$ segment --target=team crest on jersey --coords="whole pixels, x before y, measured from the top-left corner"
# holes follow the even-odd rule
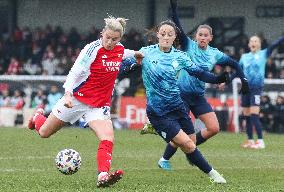
[[[172,66],[175,68],[177,68],[179,64],[178,64],[177,60],[175,60],[172,62]]]
[[[218,61],[214,58],[210,58],[210,63],[214,63],[214,64]]]
[[[119,59],[122,55],[123,54],[118,54]]]

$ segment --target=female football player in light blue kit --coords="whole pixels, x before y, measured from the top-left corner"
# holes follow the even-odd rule
[[[265,71],[265,66],[268,58],[271,54],[273,49],[277,47],[280,43],[284,41],[284,36],[283,36],[273,43],[268,48],[261,50],[261,39],[257,36],[252,36],[249,41],[250,52],[246,53],[241,56],[240,63],[246,76],[247,76],[249,85],[250,93],[248,94],[243,94],[241,98],[241,105],[243,108],[243,114],[245,118],[246,124],[246,130],[248,139],[241,147],[248,148],[261,149],[265,148],[265,144],[263,140],[262,130],[262,126],[259,118],[260,106],[259,108],[260,102],[260,98],[262,91],[264,83]],[[255,127],[258,139],[255,143],[253,137],[253,127]]]
[[[238,62],[237,62],[216,48],[210,47],[208,44],[213,38],[211,26],[205,25],[200,25],[197,30],[195,38],[195,41],[188,37],[184,32],[179,21],[176,10],[177,6],[177,0],[171,0],[172,18],[175,23],[180,30],[179,37],[182,51],[185,51],[192,61],[205,71],[211,71],[216,64],[223,66],[230,66],[236,70],[236,74],[242,80],[242,87],[241,92],[248,93],[248,84],[244,74]],[[205,83],[202,81],[182,70],[179,74],[178,79],[178,84],[181,91],[181,96],[186,106],[188,114],[191,111],[195,117],[200,119],[204,123],[206,128],[196,133],[196,146],[205,142],[205,141],[219,132],[219,124],[216,115],[211,106],[207,101],[204,95],[205,93]],[[158,162],[159,167],[166,170],[171,170],[171,166],[169,159],[174,155],[177,150],[177,146],[173,143],[168,143],[164,153]]]
[[[215,183],[226,183],[226,180],[215,170],[208,163],[197,148],[193,140],[188,136],[194,133],[194,128],[183,103],[178,85],[176,76],[180,73],[186,72],[199,78],[207,82],[213,83],[224,82],[225,80],[222,75],[218,77],[210,73],[203,70],[193,63],[185,53],[178,50],[173,47],[173,44],[176,38],[178,29],[174,23],[168,20],[159,24],[157,30],[158,44],[153,45],[146,47],[144,47],[139,51],[143,53],[144,57],[142,61],[142,77],[146,89],[147,105],[146,111],[149,119],[156,131],[167,143],[172,142],[182,150],[186,155],[187,159],[210,177]]]

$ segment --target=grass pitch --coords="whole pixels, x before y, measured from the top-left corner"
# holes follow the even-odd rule
[[[154,192],[206,191],[211,192],[215,191],[248,192],[268,192],[273,191],[277,192],[284,191],[284,135],[265,135],[265,139],[267,147],[263,150],[242,149],[240,145],[245,139],[245,135],[241,134],[235,134],[221,133],[208,141],[199,147],[203,154],[216,170],[223,174],[228,183],[224,185],[213,184],[209,181],[208,177],[196,168],[188,164],[182,152],[179,150],[171,160],[174,170],[169,172],[163,171],[157,167],[157,162],[163,152],[165,144],[159,136],[149,135],[145,135],[141,136],[138,131],[116,131],[116,140],[113,157],[112,166],[112,170],[119,169],[123,169],[125,174],[122,180],[118,183],[110,188],[100,189],[96,189],[96,154],[98,142],[95,136],[89,129],[69,128],[65,128],[60,131],[49,139],[42,139],[34,132],[26,129],[14,128],[0,128],[0,191],[10,192],[11,191],[37,191],[80,191],[84,192],[91,191],[119,191],[128,192],[137,191]],[[56,169],[54,159],[57,153],[64,148],[72,148],[76,150],[81,154],[82,160],[82,165],[80,170],[74,175],[63,175]]]

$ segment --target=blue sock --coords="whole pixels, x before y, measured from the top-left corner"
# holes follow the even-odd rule
[[[258,114],[252,114],[251,117],[252,125],[254,125],[257,133],[258,139],[263,139],[262,131],[262,127],[259,116]]]
[[[195,165],[201,170],[205,173],[207,174],[208,173],[212,170],[212,166],[209,165],[209,164],[198,149],[197,148],[191,153],[186,154],[187,159]]]
[[[202,135],[200,130],[196,135],[196,145],[199,145],[205,142],[207,139],[205,139]]]
[[[168,160],[176,153],[177,149],[178,148],[173,147],[170,143],[168,143],[164,152],[163,158],[166,160]]]
[[[244,116],[244,117],[246,121],[246,132],[249,140],[252,140],[253,138],[253,130],[252,125],[251,116]]]

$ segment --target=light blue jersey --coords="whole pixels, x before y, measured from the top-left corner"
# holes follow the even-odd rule
[[[204,76],[204,71],[195,65],[185,53],[178,50],[172,47],[170,52],[166,53],[161,51],[157,44],[146,47],[144,47],[139,51],[143,52],[144,56],[142,63],[142,76],[144,84],[146,89],[147,103],[147,111],[153,112],[157,115],[161,116],[171,111],[184,107],[183,102],[180,96],[180,91],[177,84],[177,71],[184,69],[186,72],[194,74],[203,74]],[[208,77],[207,72],[206,75]]]
[[[228,57],[222,52],[215,48],[209,46],[208,45],[206,50],[200,49],[198,46],[197,42],[194,41],[189,38],[188,39],[188,43],[186,52],[192,61],[194,63],[199,67],[206,71],[211,71],[214,67],[216,63],[220,63],[225,62],[225,61]],[[178,81],[182,92],[191,94],[193,93],[197,95],[204,95],[205,91],[205,82],[202,81],[193,76],[188,75],[185,71],[181,71],[179,74]]]
[[[267,60],[267,49],[263,49],[255,53],[250,52],[242,55],[240,61],[241,66],[243,69],[245,76],[247,77],[250,89],[255,89],[262,88],[263,86],[265,75],[265,67]]]

